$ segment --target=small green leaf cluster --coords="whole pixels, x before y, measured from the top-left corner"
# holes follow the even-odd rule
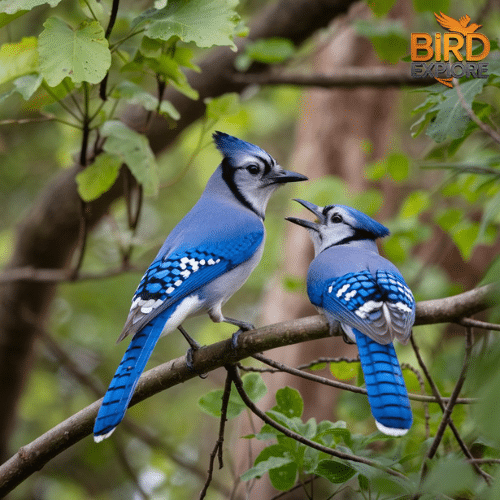
[[[274,440],[278,442],[265,448],[257,457],[253,466],[241,476],[242,480],[248,481],[268,473],[271,482],[277,490],[286,491],[293,487],[299,477],[310,474],[318,475],[327,478],[332,484],[344,483],[356,474],[356,470],[349,464],[336,459],[332,460],[330,456],[296,441],[292,438],[286,436],[266,423],[254,437],[259,440]],[[314,417],[303,423],[302,418],[304,403],[298,391],[288,386],[278,390],[276,394],[276,405],[266,413],[271,418],[288,429],[308,439],[325,446],[337,448],[344,451],[351,450],[353,443],[350,432],[345,428],[345,422],[335,422],[324,421],[317,423]]]
[[[63,16],[60,9],[55,16],[49,9],[38,36],[23,37],[20,41],[2,44],[0,51],[0,103],[16,94],[28,102],[30,109],[48,115],[53,119],[81,130],[80,163],[84,168],[77,177],[78,191],[84,201],[92,201],[107,191],[117,179],[122,164],[127,165],[137,182],[147,195],[156,195],[159,187],[159,176],[155,158],[144,134],[149,124],[140,133],[118,122],[117,114],[125,105],[138,105],[169,120],[178,120],[181,116],[171,103],[163,99],[165,89],[168,85],[192,99],[198,99],[198,93],[188,83],[186,69],[201,71],[193,61],[196,47],[228,46],[235,51],[234,37],[243,31],[236,9],[239,0],[170,0],[162,7],[139,11],[118,9],[116,20],[106,6],[95,0],[87,0],[74,7],[74,12]],[[17,2],[0,0],[0,26],[13,25],[22,16],[46,3],[53,9],[61,0],[24,0]]]

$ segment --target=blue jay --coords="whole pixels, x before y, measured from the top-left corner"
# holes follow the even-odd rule
[[[223,160],[209,180],[201,197],[191,210],[170,233],[156,257],[144,275],[133,297],[130,312],[118,341],[130,335],[133,337],[103,399],[94,427],[94,440],[98,442],[108,437],[123,418],[139,378],[162,332],[166,334],[178,328],[194,349],[197,345],[182,328],[183,321],[188,317],[206,312],[214,322],[225,322],[235,325],[240,329],[233,337],[234,344],[238,332],[253,328],[251,324],[223,316],[220,308],[243,284],[261,259],[265,236],[263,221],[268,200],[277,188],[285,183],[307,180],[306,176],[285,170],[265,151],[255,145],[217,131],[213,136],[216,146],[223,156]]]
[[[395,338],[404,343],[408,341],[415,318],[415,302],[412,294],[399,271],[391,262],[379,255],[375,239],[389,235],[389,229],[358,210],[342,205],[317,206],[309,202],[297,199],[297,201],[314,214],[318,220],[313,222],[292,217],[286,219],[306,228],[312,239],[315,251],[315,257],[309,268],[307,279],[307,289],[310,300],[327,319],[330,324],[338,320],[348,338],[357,344],[371,410],[379,430],[388,435],[399,436],[406,434],[412,423],[412,413],[400,366],[392,343]]]

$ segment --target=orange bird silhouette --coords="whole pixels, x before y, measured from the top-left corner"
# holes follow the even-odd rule
[[[471,19],[468,15],[462,16],[459,21],[440,12],[440,15],[434,13],[436,19],[441,26],[449,31],[457,32],[465,36],[468,34],[472,33],[483,26],[475,23],[467,26]]]

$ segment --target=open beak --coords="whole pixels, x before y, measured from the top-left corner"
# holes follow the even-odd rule
[[[304,200],[298,199],[293,199],[302,205],[310,211],[317,217],[317,221],[313,222],[308,220],[291,217],[285,217],[286,220],[311,230],[318,231],[319,229],[319,225],[324,222],[325,218],[322,212],[323,207],[319,207],[314,204]]]
[[[273,184],[282,184],[292,182],[298,182],[308,180],[308,177],[299,173],[294,172],[285,170],[279,170],[271,175],[273,176],[268,176],[268,180]]]

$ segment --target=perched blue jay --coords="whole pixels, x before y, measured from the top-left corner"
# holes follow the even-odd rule
[[[307,278],[307,289],[310,300],[326,317],[330,324],[338,320],[348,338],[357,344],[371,410],[379,430],[388,435],[397,436],[404,435],[412,425],[412,413],[400,366],[392,343],[395,338],[407,344],[415,317],[415,302],[412,294],[399,271],[391,262],[379,255],[375,239],[389,235],[387,228],[356,209],[341,205],[318,206],[303,200],[296,200],[317,217],[315,222],[289,217],[289,221],[306,228],[311,236],[315,250],[315,257],[310,266]]]
[[[270,155],[259,147],[221,132],[216,132],[213,136],[216,145],[224,158],[209,180],[201,197],[191,210],[170,233],[156,257],[143,277],[133,297],[130,312],[118,342],[129,335],[133,337],[103,399],[94,427],[94,440],[98,442],[108,437],[123,418],[139,378],[160,336],[179,328],[194,349],[197,344],[188,337],[181,324],[188,317],[206,312],[213,321],[231,323],[241,328],[235,333],[253,328],[251,324],[225,317],[220,308],[243,284],[261,259],[265,238],[264,217],[267,204],[274,191],[285,183],[306,180],[305,176],[282,169]]]

